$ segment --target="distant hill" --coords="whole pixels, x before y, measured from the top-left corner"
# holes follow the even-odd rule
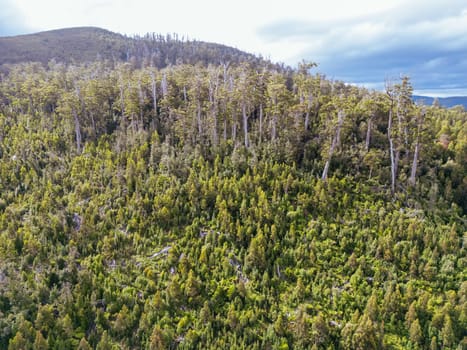
[[[30,61],[46,63],[53,59],[62,62],[81,61],[92,61],[99,57],[107,58],[124,59],[129,40],[123,36],[103,29],[90,27],[85,27],[81,28],[74,28],[55,30],[26,35],[7,37],[0,37],[0,64],[11,63],[18,63]]]
[[[453,96],[455,97],[437,98],[440,105],[444,107],[449,108],[459,105],[462,105],[466,110],[467,108],[467,96]],[[435,99],[436,98],[425,96],[420,96],[414,95],[413,98],[415,102],[419,102],[424,104],[427,105],[432,105]]]
[[[28,62],[39,62],[46,64],[53,59],[59,62],[69,63],[74,62],[78,63],[91,62],[101,58],[116,61],[131,61],[137,64],[151,64],[159,68],[178,63],[203,64],[236,63],[248,61],[254,63],[271,63],[259,57],[228,46],[194,40],[184,40],[175,35],[148,34],[141,37],[129,37],[103,29],[94,27],[80,27],[55,30],[26,35],[7,37],[0,37],[0,65]]]

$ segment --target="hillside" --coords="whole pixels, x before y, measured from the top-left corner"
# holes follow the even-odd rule
[[[414,101],[422,103],[426,105],[432,105],[436,99],[441,107],[450,108],[456,106],[463,106],[466,110],[467,108],[467,96],[456,96],[440,98],[436,98],[424,96],[418,96],[414,95],[413,97]]]
[[[53,59],[60,62],[85,62],[97,60],[99,58],[122,60],[126,58],[126,50],[130,40],[121,35],[100,28],[86,27],[81,28],[72,28],[55,30],[33,34],[0,38],[0,64],[11,63],[30,62],[39,62],[46,64]]]
[[[253,64],[231,65],[171,65],[163,69],[100,61],[81,65],[50,64],[47,69],[38,64],[27,63],[10,67],[10,73],[0,79],[0,349],[10,349],[353,349],[461,349],[466,347],[467,297],[465,236],[467,231],[467,113],[461,109],[417,106],[412,100],[410,79],[404,78],[385,93],[370,92],[309,73],[310,64],[286,73],[271,69],[258,70]]]
[[[168,35],[148,34],[142,37],[128,37],[99,28],[89,27],[80,27],[55,30],[26,35],[7,37],[0,37],[0,65],[27,62],[39,62],[45,65],[52,60],[65,63],[82,63],[100,60],[109,60],[115,62],[124,62],[131,61],[138,65],[145,64],[161,68],[166,66],[183,63],[194,64],[200,63],[205,65],[209,64],[250,62],[254,63],[267,62],[262,59],[234,48],[223,45],[193,40],[183,40],[174,35]]]

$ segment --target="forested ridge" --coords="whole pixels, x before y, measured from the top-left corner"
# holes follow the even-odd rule
[[[0,349],[464,349],[467,345],[466,219],[467,207],[467,114],[462,107],[418,106],[412,100],[412,86],[408,77],[387,83],[385,92],[368,91],[314,74],[314,64],[301,63],[295,70],[283,70],[257,63],[173,64],[161,69],[136,62],[119,63],[101,60],[93,63],[69,65],[53,62],[47,66],[31,63],[11,66],[0,82]]]
[[[134,65],[149,65],[159,68],[163,68],[169,65],[184,64],[200,64],[207,65],[211,63],[218,64],[222,62],[238,63],[247,62],[279,67],[283,65],[274,64],[265,59],[229,46],[192,39],[175,33],[163,35],[152,32],[142,36],[126,36],[97,27],[75,27],[46,31],[32,34],[4,37],[0,37],[0,70],[8,71],[8,65],[29,62],[39,62],[46,67],[52,61],[63,63],[83,64],[100,60],[108,60],[114,62],[130,62]]]

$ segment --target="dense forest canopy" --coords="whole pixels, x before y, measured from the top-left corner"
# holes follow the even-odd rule
[[[462,107],[450,109],[413,104],[410,79],[388,82],[384,92],[372,92],[313,74],[313,64],[302,63],[294,71],[255,62],[171,64],[164,68],[133,62],[98,61],[86,64],[22,64],[9,67],[0,84],[0,349],[37,349],[140,349],[312,349],[461,349],[467,346],[466,218],[467,208],[467,114]]]

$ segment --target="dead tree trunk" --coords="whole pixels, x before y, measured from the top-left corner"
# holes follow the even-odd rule
[[[420,145],[418,139],[415,146],[415,147],[412,165],[411,171],[411,175],[409,179],[409,184],[413,186],[415,186],[416,180],[416,176],[417,168],[419,153]]]
[[[209,93],[210,111],[213,121],[212,132],[213,144],[216,146],[218,143],[218,118],[217,114],[218,110],[216,97],[218,86],[218,81],[217,76],[214,84],[210,79],[209,84]]]
[[[223,140],[226,141],[227,141],[227,119],[225,115],[224,114],[223,127]]]
[[[196,112],[197,121],[198,133],[201,137],[202,133],[202,125],[201,114],[202,110],[201,108],[201,104],[200,100],[198,100],[197,105],[197,114]]]
[[[125,105],[124,92],[124,88],[123,84],[124,83],[120,84],[120,96],[121,110],[121,114],[123,118],[125,115]]]
[[[152,90],[153,108],[153,120],[151,124],[152,129],[157,129],[159,125],[158,124],[158,114],[157,110],[158,106],[157,87],[157,83],[156,81],[154,72],[151,72],[151,86]]]
[[[305,133],[308,129],[309,123],[309,112],[308,109],[305,115],[304,129]]]
[[[73,108],[72,111],[74,120],[75,130],[76,141],[77,149],[77,153],[80,154],[81,152],[81,146],[82,140],[79,121],[78,114],[75,108]]]
[[[275,113],[271,119],[272,126],[271,131],[271,138],[273,141],[276,140],[277,134],[277,125],[276,127],[277,121],[277,115],[276,117]]]
[[[168,94],[168,87],[166,74],[164,72],[161,83],[162,94],[164,98],[166,98]]]
[[[337,125],[336,132],[332,140],[327,161],[326,161],[324,169],[322,175],[322,180],[326,180],[327,178],[331,160],[334,153],[336,147],[339,145],[340,141],[340,135],[342,127],[344,120],[345,114],[341,109],[338,113],[338,121]]]
[[[157,84],[154,73],[152,71],[151,76],[151,80],[152,94],[154,114],[154,117],[157,118],[157,109],[158,105],[157,94]]]
[[[393,114],[392,107],[389,112],[388,124],[387,135],[389,143],[389,149],[391,165],[391,193],[394,194],[395,192],[395,188],[397,169],[397,165],[399,156],[395,157],[394,141],[392,137],[392,124]]]
[[[308,97],[308,101],[307,110],[306,112],[304,126],[305,132],[307,131],[309,127],[310,117],[310,110],[312,106],[313,102],[313,96],[310,94]]]
[[[140,127],[142,128],[144,125],[144,107],[145,93],[144,93],[141,81],[140,79],[138,82],[138,91],[139,107]]]
[[[262,140],[263,128],[263,107],[262,102],[259,107],[260,108],[259,113],[259,142],[261,145]]]
[[[246,109],[246,105],[244,102],[242,105],[243,127],[244,133],[244,144],[247,149],[249,147],[248,132],[248,118]]]
[[[233,142],[235,148],[236,146],[236,141],[237,125],[236,118],[234,114],[233,116],[232,125],[232,130],[231,135]]]
[[[369,118],[368,121],[366,137],[365,144],[365,149],[367,153],[369,150],[370,143],[371,139],[371,133],[373,117],[373,113]]]
[[[411,171],[411,175],[409,179],[409,184],[413,186],[415,186],[416,180],[416,174],[417,170],[418,162],[420,147],[420,135],[423,123],[425,112],[426,111],[422,110],[419,115],[417,119],[417,133],[416,137],[414,154],[413,159]]]

